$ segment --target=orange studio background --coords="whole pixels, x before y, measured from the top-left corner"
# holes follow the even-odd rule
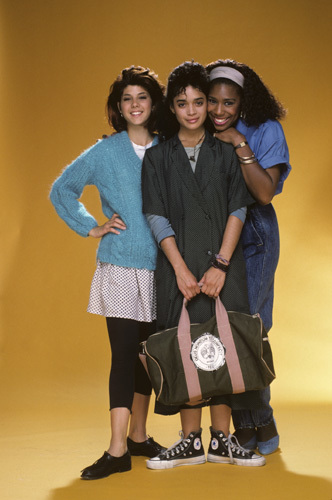
[[[283,458],[272,456],[268,470],[285,476],[292,486],[287,491],[264,494],[267,499],[331,499],[331,459],[325,448],[331,449],[330,426],[322,423],[331,421],[332,392],[331,283],[331,104],[330,91],[332,71],[330,61],[332,4],[329,0],[277,1],[170,0],[166,2],[148,0],[119,2],[107,0],[0,0],[1,193],[1,363],[0,368],[3,460],[3,499],[29,499],[104,498],[101,483],[86,486],[77,480],[79,470],[99,456],[108,439],[107,382],[110,356],[104,319],[86,313],[90,282],[95,268],[96,240],[77,236],[57,216],[48,199],[51,184],[65,166],[109,130],[104,111],[109,86],[123,67],[138,64],[152,68],[164,82],[174,66],[192,58],[204,64],[219,58],[232,58],[246,63],[256,70],[288,109],[288,115],[283,124],[290,151],[293,170],[284,187],[284,192],[275,199],[281,234],[281,255],[276,282],[274,325],[270,335],[278,377],[272,386],[273,402],[281,431]],[[179,482],[199,472],[177,470],[173,476],[158,475],[160,484],[138,492],[143,498],[164,498],[172,477]],[[151,411],[151,424],[155,437],[172,443],[179,425],[178,421],[154,417]],[[228,484],[243,484],[235,474],[247,474],[249,482],[260,476],[252,498],[259,498],[259,484],[272,477],[263,471],[235,471],[231,468]],[[83,201],[100,222],[104,222],[95,188],[87,188],[83,195]],[[119,478],[102,483],[117,486],[123,498],[131,498]],[[139,462],[141,475],[154,486],[157,476],[147,472],[143,462]],[[199,498],[208,493],[211,498],[219,498],[218,489],[200,493],[194,488],[189,498]],[[299,459],[310,448],[313,454],[320,439],[325,439],[317,456],[311,455],[304,462]],[[212,469],[199,469],[203,483]],[[301,493],[296,481],[301,479],[305,488]],[[211,476],[212,484],[221,475]]]

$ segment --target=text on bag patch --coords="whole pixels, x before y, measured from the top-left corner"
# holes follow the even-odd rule
[[[226,350],[220,339],[211,334],[207,332],[204,333],[194,341],[192,343],[191,351],[190,356],[193,362],[197,368],[206,371],[213,371],[218,369],[225,364],[225,356]]]

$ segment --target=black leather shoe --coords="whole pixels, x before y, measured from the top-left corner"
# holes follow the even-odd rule
[[[127,437],[127,443],[128,449],[131,455],[136,456],[144,456],[152,458],[167,450],[162,446],[158,443],[154,441],[153,437],[149,437],[146,441],[138,443],[134,441]]]
[[[85,468],[81,471],[81,478],[85,480],[91,480],[104,478],[114,473],[127,471],[131,470],[131,456],[128,450],[122,457],[112,457],[109,453],[105,451],[103,456],[99,459],[92,465]]]

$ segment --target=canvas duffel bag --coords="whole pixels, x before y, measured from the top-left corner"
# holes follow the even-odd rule
[[[218,297],[216,301],[216,314],[207,322],[203,324],[190,324],[189,315],[184,301],[178,327],[171,328],[151,335],[142,345],[142,362],[146,361],[146,365],[157,400],[166,405],[196,404],[213,396],[240,393],[252,390],[259,390],[268,386],[275,377],[272,353],[268,337],[259,315],[252,315],[236,312],[227,312]]]

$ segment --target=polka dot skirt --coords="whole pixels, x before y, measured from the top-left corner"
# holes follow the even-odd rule
[[[90,313],[102,315],[106,317],[114,317],[130,319],[142,322],[150,322],[156,319],[156,296],[154,276],[154,272],[146,269],[128,268],[98,261],[96,270],[94,274],[91,286],[89,303],[87,311]]]

